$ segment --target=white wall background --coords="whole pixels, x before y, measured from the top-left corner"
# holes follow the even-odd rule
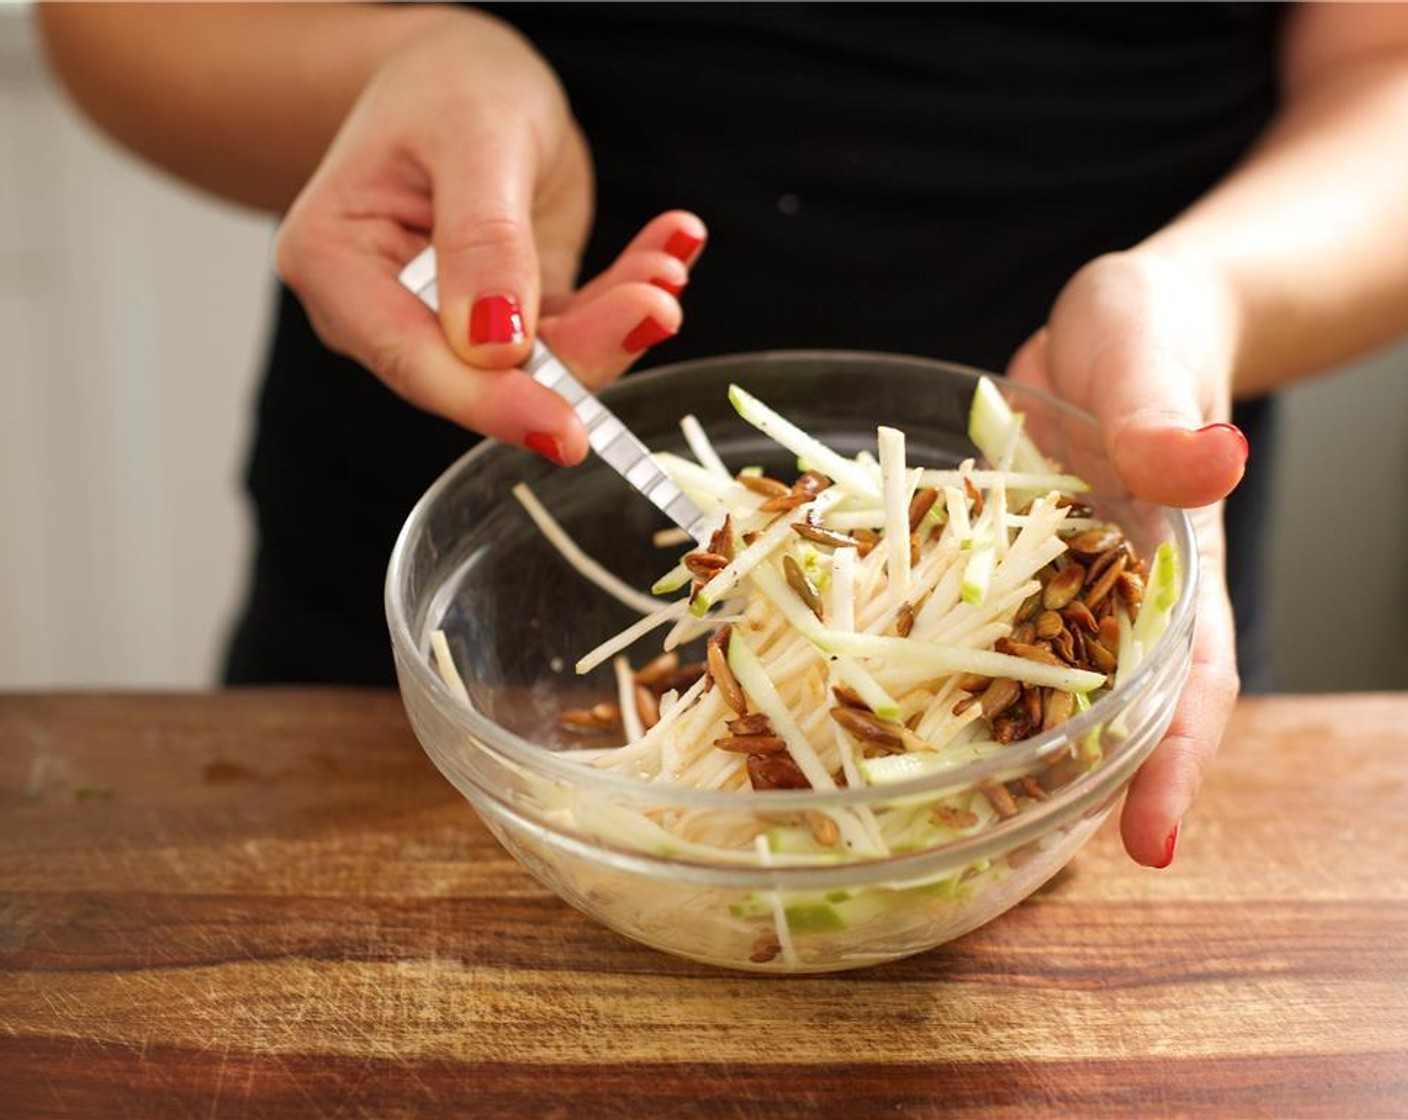
[[[267,307],[270,222],[211,202],[141,167],[80,124],[41,70],[25,11],[0,6],[0,687],[75,685],[195,685],[213,680],[219,635],[231,612],[248,545],[238,479]]]
[[[239,480],[268,308],[270,222],[197,196],[124,156],[78,122],[42,71],[24,10],[0,1],[0,689],[111,686],[197,686],[211,684],[250,545]],[[1338,377],[1287,393],[1270,587],[1280,684],[1292,690],[1408,687],[1408,353],[1407,345]]]

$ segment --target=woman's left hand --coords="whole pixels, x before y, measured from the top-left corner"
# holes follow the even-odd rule
[[[1230,422],[1230,388],[1237,344],[1236,304],[1227,286],[1202,262],[1138,250],[1098,257],[1071,278],[1054,304],[1048,323],[1014,355],[1007,372],[1016,381],[1042,388],[1093,414],[1100,423],[1105,451],[1121,479],[1136,496],[1153,502],[1192,510],[1202,566],[1191,672],[1164,740],[1133,779],[1123,810],[1122,833],[1127,852],[1142,865],[1164,868],[1172,861],[1180,826],[1221,739],[1239,690],[1232,612],[1226,588],[1221,500],[1241,481],[1248,453],[1246,438]]]

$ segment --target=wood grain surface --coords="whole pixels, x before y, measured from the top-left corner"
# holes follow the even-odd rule
[[[1408,695],[1244,701],[1170,869],[1152,873],[1128,862],[1110,826],[1044,891],[1002,918],[944,949],[864,972],[791,979],[728,973],[676,960],[622,939],[558,902],[507,858],[417,747],[394,695],[276,690],[188,696],[0,696],[0,1117],[659,1117],[663,1118],[1167,1116],[1408,1117]]]

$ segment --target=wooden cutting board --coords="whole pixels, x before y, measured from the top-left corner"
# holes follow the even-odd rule
[[[0,1117],[254,1116],[259,1117],[685,1117],[1408,1116],[1408,696],[1244,701],[1169,871],[1141,870],[1124,858],[1110,826],[1046,890],[958,943],[897,964],[849,974],[787,979],[714,971],[631,944],[561,904],[509,861],[416,746],[394,695],[335,691],[258,691],[184,696],[0,696]]]

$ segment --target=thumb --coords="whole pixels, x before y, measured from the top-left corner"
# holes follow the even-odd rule
[[[1240,429],[1220,418],[1210,422],[1199,399],[1200,376],[1175,353],[1149,344],[1146,338],[1112,341],[1093,356],[1085,373],[1084,403],[1100,423],[1105,451],[1112,465],[1132,492],[1149,501],[1169,506],[1198,507],[1221,500],[1236,487],[1243,475],[1250,447]]]
[[[1223,499],[1241,480],[1248,455],[1247,440],[1228,420],[1231,367],[1235,352],[1235,307],[1215,273],[1182,257],[1130,252],[1104,255],[1083,267],[1066,285],[1053,308],[1045,342],[1049,380],[1062,397],[1094,414],[1100,425],[1104,454],[1125,485],[1141,498],[1165,505],[1197,508]]]
[[[536,326],[539,298],[539,271],[531,218],[532,185],[531,154],[527,145],[465,144],[450,163],[439,166],[434,191],[434,233],[441,322],[452,349],[465,362],[479,369],[510,369],[526,361]]]

